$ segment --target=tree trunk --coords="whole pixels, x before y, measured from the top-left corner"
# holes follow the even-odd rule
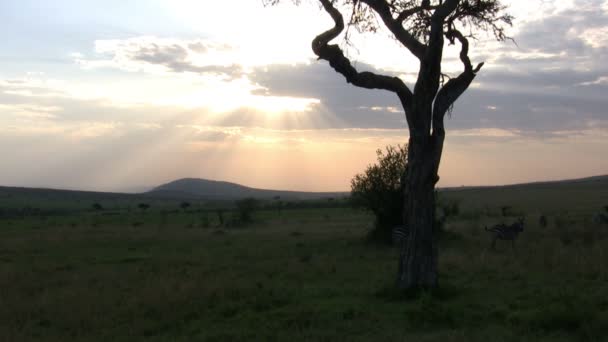
[[[437,239],[434,222],[435,208],[435,198],[434,187],[438,179],[436,169],[440,159],[441,149],[433,143],[433,137],[425,134],[416,137],[411,134],[410,138],[408,160],[408,171],[405,179],[404,196],[404,221],[409,229],[409,238],[402,248],[399,260],[399,267],[397,283],[398,289],[435,288],[438,284],[438,256]]]

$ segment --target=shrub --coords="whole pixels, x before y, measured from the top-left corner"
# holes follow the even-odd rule
[[[180,203],[180,208],[185,211],[192,205],[188,202],[185,201]]]
[[[396,146],[387,146],[385,154],[382,150],[377,149],[377,164],[368,166],[364,172],[355,176],[351,181],[351,193],[353,204],[370,210],[375,215],[375,225],[370,235],[371,239],[377,241],[390,242],[392,227],[403,224],[402,212],[404,204],[402,181],[406,171],[407,161],[407,145],[398,145]]]
[[[238,216],[238,220],[242,223],[250,223],[252,220],[252,216],[253,212],[257,209],[258,205],[258,200],[251,198],[247,198],[240,200],[236,201],[236,205]]]

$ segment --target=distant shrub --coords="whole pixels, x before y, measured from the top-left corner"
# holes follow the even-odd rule
[[[143,211],[145,211],[150,208],[150,205],[146,203],[140,203],[139,205],[138,203],[138,208],[139,208]]]
[[[188,202],[185,201],[180,203],[180,208],[185,211],[186,210],[192,205]]]
[[[246,199],[239,200],[235,202],[236,207],[237,211],[237,218],[240,223],[248,223],[252,222],[252,218],[253,212],[257,209],[259,204],[258,200],[251,198],[244,198]]]
[[[280,215],[282,210],[283,204],[280,196],[274,196],[273,199],[274,200],[276,209],[278,214]]]
[[[92,206],[92,207],[95,211],[99,211],[103,210],[103,206],[101,204],[97,203],[93,203]]]
[[[222,209],[218,209],[217,208],[216,213],[218,217],[218,226],[223,226],[225,222],[224,217],[224,210]]]

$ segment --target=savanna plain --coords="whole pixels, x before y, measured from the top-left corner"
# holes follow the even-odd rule
[[[593,220],[594,215],[608,211],[608,177],[582,181],[498,187],[443,190],[438,193],[442,203],[457,203],[458,211],[445,222],[440,238],[440,287],[437,291],[402,294],[394,289],[398,252],[395,248],[368,243],[365,238],[374,221],[371,213],[351,207],[340,199],[279,204],[275,199],[260,204],[246,225],[233,220],[234,208],[228,204],[193,201],[181,207],[179,200],[138,198],[126,195],[98,196],[93,194],[32,192],[5,188],[0,190],[0,341],[12,341],[438,341],[608,341],[608,224]],[[483,228],[499,223],[510,223],[524,215],[526,227],[512,248],[510,241],[498,241],[495,249],[490,248],[490,236]],[[137,206],[144,200],[150,208]]]

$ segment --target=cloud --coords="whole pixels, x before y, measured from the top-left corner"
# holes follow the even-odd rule
[[[141,100],[130,91],[126,97],[137,99],[121,108],[122,100],[110,102],[108,98],[70,98],[62,85],[54,86],[30,80],[14,79],[0,83],[0,100],[19,101],[19,96],[57,96],[54,100],[44,99],[37,102],[45,106],[56,106],[63,109],[50,113],[58,120],[86,120],[92,117],[102,117],[108,121],[140,122],[146,111],[154,112],[161,117],[182,117],[179,122],[188,124],[196,112],[204,125],[235,127],[259,127],[273,129],[393,129],[403,133],[406,128],[404,113],[397,97],[388,91],[360,89],[348,84],[323,61],[295,64],[255,64],[242,59],[244,51],[240,47],[210,39],[174,39],[144,36],[117,40],[97,40],[96,46],[97,55],[91,58],[75,55],[82,65],[88,67],[110,67],[124,70],[170,73],[171,77],[152,79],[145,87],[125,86],[143,94]],[[603,125],[608,120],[605,110],[607,103],[605,96],[607,68],[602,61],[608,58],[606,47],[588,42],[584,39],[606,25],[606,13],[592,8],[597,1],[577,1],[576,6],[561,8],[550,15],[523,23],[516,38],[518,46],[504,44],[497,50],[493,44],[489,50],[480,42],[472,51],[482,51],[491,60],[478,76],[473,85],[455,105],[453,116],[447,123],[448,128],[459,130],[500,129],[543,137],[556,132],[570,132],[586,129],[588,124]],[[359,61],[355,66],[362,71],[366,70],[391,75],[399,75],[394,71],[387,71]],[[207,133],[206,139],[222,139],[219,133]],[[146,87],[152,83],[159,84],[153,93]],[[208,75],[215,75],[219,80],[208,82]],[[183,79],[172,74],[194,74]],[[115,89],[110,85],[103,85],[97,88]],[[97,93],[96,87],[88,93]]]
[[[602,76],[592,81],[590,81],[578,83],[578,85],[583,86],[602,85],[608,85],[608,76]]]
[[[347,84],[343,76],[339,75],[323,62],[314,62],[310,64],[282,65],[273,65],[254,69],[250,76],[251,80],[262,88],[264,94],[279,96],[293,96],[320,99],[318,111],[308,114],[317,116],[316,120],[323,116],[325,128],[388,128],[401,129],[406,128],[404,114],[400,111],[401,105],[396,95],[387,91],[362,89]],[[360,62],[357,66],[360,71],[364,70],[387,74],[386,72]]]
[[[52,113],[59,111],[63,108],[52,106],[43,106],[35,104],[0,104],[0,113],[1,113],[23,119],[51,119],[56,118],[56,115]]]
[[[226,44],[202,40],[181,40],[143,36],[120,40],[96,40],[95,45],[96,52],[102,58],[86,58],[81,54],[74,55],[76,62],[84,68],[116,68],[128,71],[138,71],[166,73],[192,73],[218,76],[229,79],[237,78],[243,75],[243,68],[234,57],[233,48]]]

